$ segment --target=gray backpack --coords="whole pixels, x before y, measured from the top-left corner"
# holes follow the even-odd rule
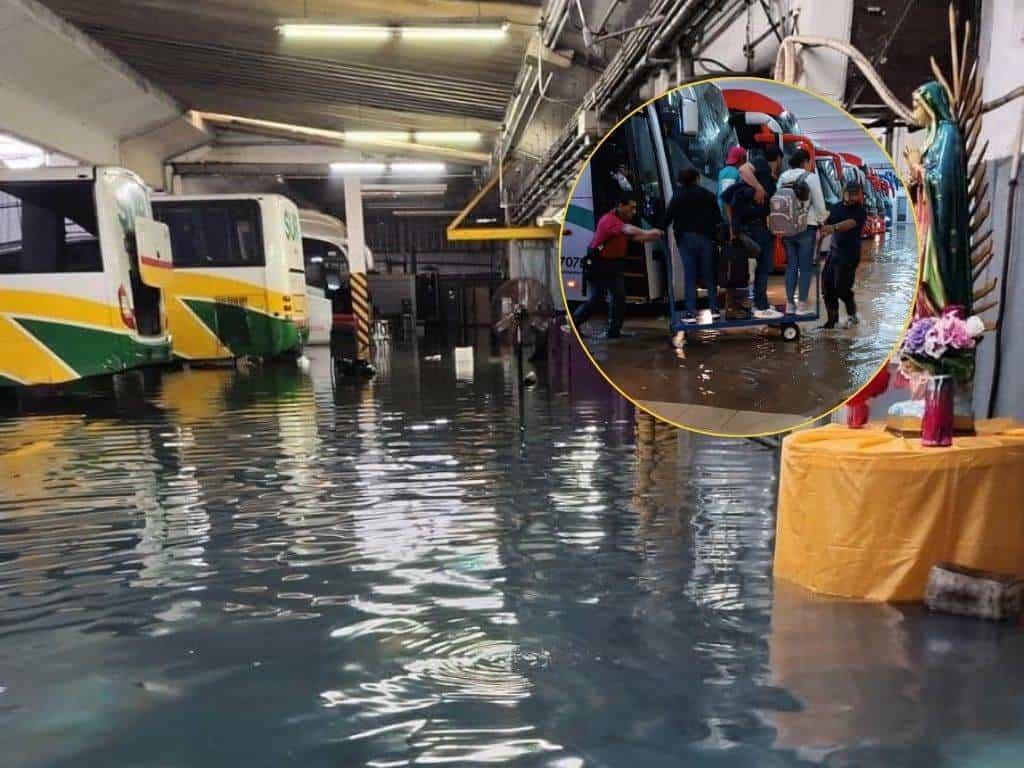
[[[798,234],[806,229],[808,206],[806,202],[810,195],[810,190],[805,180],[810,172],[804,171],[797,179],[780,186],[769,202],[769,210],[768,223],[770,231],[777,236],[786,237]]]

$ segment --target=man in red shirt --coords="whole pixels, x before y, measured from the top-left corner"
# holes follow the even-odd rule
[[[642,229],[630,223],[636,215],[637,205],[633,198],[624,195],[612,210],[602,216],[598,222],[594,236],[589,245],[588,253],[593,259],[590,278],[592,285],[589,298],[573,312],[573,323],[579,331],[595,309],[604,302],[607,294],[611,296],[608,327],[606,338],[612,339],[621,337],[626,301],[624,273],[625,259],[630,241],[644,242],[658,240],[664,233],[658,229]]]

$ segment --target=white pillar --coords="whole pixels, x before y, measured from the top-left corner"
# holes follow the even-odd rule
[[[356,359],[367,364],[370,358],[372,311],[372,300],[370,296],[367,275],[366,252],[361,183],[359,176],[347,176],[344,180],[344,188],[350,281],[353,309],[355,317]]]
[[[365,242],[365,234],[363,216],[363,206],[361,180],[357,175],[344,177],[345,214],[347,231],[349,270],[353,273],[366,273]]]

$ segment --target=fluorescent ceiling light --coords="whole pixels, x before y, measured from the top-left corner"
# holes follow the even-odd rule
[[[421,191],[417,192],[397,191],[388,192],[386,191],[362,192],[362,197],[366,200],[394,199],[404,197],[412,197],[416,198],[444,196],[446,190]],[[415,203],[418,205],[422,203]]]
[[[346,141],[371,143],[382,141],[392,141],[407,142],[411,139],[408,131],[344,131],[344,137]]]
[[[330,164],[331,171],[335,173],[352,175],[361,174],[380,174],[384,172],[386,168],[385,163],[363,162],[335,162]]]
[[[471,41],[500,40],[505,38],[508,27],[507,23],[499,26],[456,26],[444,27],[438,26],[400,27],[399,32],[403,40],[420,40],[424,41],[439,40],[454,40]]]
[[[501,40],[505,38],[509,25],[505,23],[499,25],[479,26],[395,26],[312,23],[296,21],[281,24],[276,28],[284,38],[299,39],[384,41],[397,36],[404,40],[433,41],[474,41]]]
[[[393,215],[401,217],[446,217],[458,215],[461,211],[457,210],[439,210],[416,208],[406,209],[393,210]],[[386,210],[388,206],[380,205],[378,206],[373,206],[375,209]]]
[[[436,190],[443,191],[447,188],[447,184],[443,183],[367,183],[362,186],[364,192],[376,191],[395,192],[393,191],[411,192],[434,191]]]
[[[482,140],[482,134],[478,131],[415,131],[415,141],[429,143],[433,142],[444,143],[476,143]]]
[[[390,164],[390,169],[392,173],[444,173],[446,169],[446,164],[439,162],[396,162]]]
[[[28,169],[41,167],[46,161],[46,152],[41,148],[0,133],[0,167],[5,166],[12,169]]]
[[[383,26],[374,26],[331,24],[287,23],[281,25],[277,28],[282,37],[297,39],[349,39],[371,41],[382,41],[391,38],[395,33],[394,28]]]

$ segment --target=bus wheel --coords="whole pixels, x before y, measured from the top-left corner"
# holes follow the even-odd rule
[[[783,326],[782,331],[782,336],[785,341],[789,342],[796,341],[800,336],[800,331],[798,326],[794,324],[788,324]]]
[[[685,332],[681,331],[677,331],[672,338],[672,345],[677,349],[683,349],[686,345],[686,337]]]

